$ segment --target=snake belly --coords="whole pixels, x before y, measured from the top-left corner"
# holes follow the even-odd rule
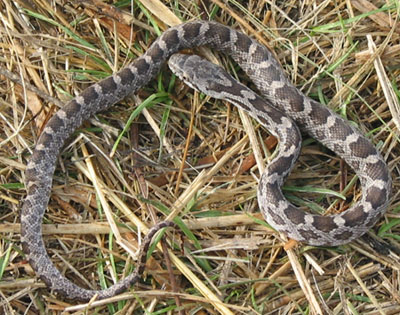
[[[372,144],[359,131],[329,109],[312,100],[304,95],[288,81],[279,65],[267,48],[240,32],[215,22],[193,21],[169,29],[160,36],[143,55],[115,74],[89,87],[59,110],[48,122],[39,138],[26,169],[26,183],[27,195],[21,211],[21,234],[23,250],[36,274],[53,290],[73,300],[90,300],[95,294],[99,300],[110,297],[125,290],[137,280],[137,274],[133,274],[104,290],[92,290],[79,287],[64,277],[52,263],[46,251],[42,237],[42,220],[49,201],[53,176],[58,155],[66,139],[86,120],[97,112],[104,110],[145,85],[158,73],[165,62],[172,54],[184,49],[206,46],[229,55],[239,64],[256,86],[264,98],[287,115],[303,130],[343,158],[359,177],[363,193],[360,199],[348,210],[335,216],[322,216],[305,213],[290,204],[284,197],[281,190],[284,178],[278,176],[287,172],[281,169],[273,171],[273,178],[266,173],[262,174],[259,184],[258,199],[261,211],[269,224],[290,237],[303,242],[316,245],[335,245],[347,243],[360,236],[376,223],[383,214],[388,204],[391,191],[391,178],[385,162]]]

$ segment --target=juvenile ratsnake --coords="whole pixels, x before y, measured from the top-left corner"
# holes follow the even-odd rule
[[[119,72],[89,87],[58,111],[49,121],[43,130],[26,170],[26,182],[27,196],[22,208],[21,223],[22,246],[31,265],[38,275],[49,287],[71,299],[87,300],[98,294],[99,299],[112,296],[124,290],[136,281],[142,270],[142,264],[128,277],[107,289],[99,291],[80,288],[65,278],[52,263],[46,251],[42,238],[42,219],[49,200],[57,157],[66,139],[87,119],[96,113],[103,110],[144,86],[158,73],[165,62],[171,55],[181,50],[205,45],[213,49],[230,55],[241,67],[254,83],[265,99],[263,100],[239,84],[226,81],[230,78],[213,71],[207,74],[217,76],[216,83],[212,87],[211,95],[227,99],[247,111],[262,124],[272,128],[271,132],[280,138],[280,152],[261,176],[258,192],[259,206],[268,223],[291,238],[314,245],[336,245],[346,243],[360,236],[376,223],[387,207],[391,190],[391,178],[384,160],[371,143],[359,131],[329,109],[304,95],[288,81],[278,63],[266,48],[242,33],[214,22],[196,21],[183,24],[169,29],[158,38],[145,53]],[[354,169],[359,178],[363,193],[359,200],[348,210],[337,215],[323,216],[305,213],[290,204],[282,194],[281,187],[299,152],[300,135],[291,118],[303,130],[340,156]],[[285,112],[291,119],[279,112]],[[161,222],[161,226],[170,224]],[[157,231],[159,225],[151,231]],[[278,109],[273,109],[270,104]]]

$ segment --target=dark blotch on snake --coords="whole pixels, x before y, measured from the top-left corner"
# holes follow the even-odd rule
[[[286,86],[283,87],[275,89],[275,92],[273,97],[279,100],[279,99],[283,99],[289,101],[292,107],[292,110],[296,112],[300,112],[304,110],[304,103],[303,105],[304,100],[302,96],[296,91],[296,92],[292,89]]]
[[[269,81],[272,82],[280,82],[282,78],[281,74],[278,69],[277,69],[272,65],[271,64],[268,68],[263,71],[264,73],[265,71],[265,76],[268,77]]]
[[[268,169],[271,173],[275,173],[279,175],[279,176],[283,176],[283,174],[287,173],[287,171],[292,164],[293,160],[293,157],[291,156],[281,156],[279,160],[273,160],[268,167]]]
[[[105,79],[101,82],[101,86],[104,94],[110,94],[116,90],[118,88],[116,82],[115,84],[114,76],[113,78],[112,76]]]
[[[263,184],[265,188],[266,193],[270,199],[269,199],[271,204],[276,205],[278,204],[281,199],[282,201],[283,195],[277,182],[271,183],[270,181],[269,183],[265,183]],[[260,185],[258,189],[260,192],[263,189]],[[263,177],[260,179],[262,180],[265,178]]]
[[[334,237],[335,238],[341,240],[345,240],[350,239],[353,235],[354,234],[350,231],[343,231],[343,232],[335,234]]]
[[[366,193],[366,197],[365,199],[366,201],[371,203],[372,208],[376,208],[377,207],[382,203],[380,202],[386,198],[386,192],[377,187],[371,186],[373,187],[368,188],[367,192]]]
[[[374,147],[370,145],[370,143],[367,139],[359,137],[356,141],[351,143],[349,146],[353,151],[355,156],[362,158],[366,158],[371,155],[376,155],[376,151]]]
[[[33,194],[37,192],[38,188],[37,184],[34,182],[32,182],[29,187],[28,193],[29,192],[31,194]],[[28,201],[31,206],[32,204],[33,203],[29,200],[26,200]],[[26,177],[30,176],[29,175],[29,173],[26,173]]]
[[[184,40],[189,41],[193,41],[193,39],[199,36],[200,32],[201,24],[199,23],[194,23],[187,26],[186,28],[185,26],[183,36]]]
[[[117,74],[121,81],[120,84],[123,86],[130,84],[135,77],[135,76],[130,69],[126,68],[122,70]],[[139,77],[141,71],[141,73],[145,73],[145,72],[148,67],[148,64],[143,60],[145,62],[141,62],[139,66],[138,63],[136,63],[136,67],[138,71],[138,75]]]
[[[276,224],[281,226],[285,226],[287,223],[284,219],[283,221],[283,218],[278,215],[275,215],[272,213],[271,212],[270,217],[271,215],[275,223]]]
[[[352,129],[349,125],[345,124],[339,119],[337,118],[334,123],[330,128],[330,132],[332,139],[337,139],[341,141],[345,141],[348,134],[352,133]]]
[[[51,119],[51,121],[48,126],[49,126],[54,130],[60,129],[64,127],[65,125],[65,120],[61,119],[58,115],[53,115]]]
[[[90,86],[90,87],[86,89],[82,92],[80,96],[83,97],[84,101],[85,104],[89,104],[94,100],[98,99],[99,95],[95,89],[94,86]]]
[[[295,208],[295,207],[290,205],[289,207],[284,210],[284,212],[287,218],[289,218],[292,223],[296,225],[303,224],[305,224],[305,213],[299,209]]]
[[[314,121],[316,125],[325,125],[327,122],[328,118],[331,114],[327,109],[321,110],[318,108],[316,108],[320,106],[319,105],[313,101],[310,101],[311,107],[312,109],[309,115],[310,115],[310,119]]]
[[[48,133],[49,131],[50,130],[44,129],[41,135],[40,136],[40,142],[43,143],[49,143],[49,141],[54,141],[54,136],[53,131],[50,131],[51,133]],[[47,155],[49,150],[49,146],[48,146],[46,147],[45,147],[40,150],[35,150],[33,153],[32,158],[36,158],[40,159],[43,158],[47,159]]]
[[[346,211],[342,216],[342,218],[346,221],[345,224],[348,227],[353,227],[358,226],[359,222],[363,222],[367,219],[368,215],[368,214],[363,211],[363,207],[359,205],[358,205],[351,210],[353,211]]]
[[[329,232],[338,228],[337,224],[334,222],[332,217],[320,216],[314,216],[314,221],[312,225],[318,229],[328,233]]]
[[[299,229],[298,231],[301,236],[305,239],[318,239],[318,234],[310,230]]]
[[[264,100],[258,97],[256,99],[252,101],[253,107],[260,111],[264,111],[268,113],[268,117],[275,123],[277,124],[281,124],[282,122],[282,113],[281,113],[277,110],[273,108],[265,108],[265,103],[270,104],[268,105],[272,106],[268,100]],[[265,118],[261,117],[260,116],[260,120],[262,120],[264,124],[268,124],[268,123]]]
[[[150,50],[147,52],[147,56],[149,56],[153,59],[151,60],[163,60],[164,58],[164,53],[163,49],[160,48],[159,44],[156,44],[152,46],[151,50]]]
[[[71,100],[67,105],[63,107],[64,112],[66,113],[67,119],[69,119],[75,115],[76,115],[76,113],[81,111],[81,105],[74,99],[75,100]]]
[[[163,41],[167,47],[166,49],[169,50],[178,45],[180,41],[179,39],[178,32],[176,29],[172,29],[168,32],[163,34],[162,37]]]
[[[241,33],[237,33],[237,37],[236,45],[239,51],[244,50],[248,50],[248,48],[252,43],[251,39],[245,35]]]
[[[207,30],[208,31],[204,34],[208,37],[213,38],[218,38],[218,42],[221,43],[230,43],[231,39],[231,32],[228,28],[220,26],[215,28],[213,27]],[[214,47],[218,44],[211,44],[212,47]],[[222,45],[225,46],[227,45]]]
[[[375,179],[379,179],[385,182],[389,181],[389,174],[387,170],[386,165],[382,160],[380,160],[374,163],[367,163],[366,166],[369,170],[370,168],[370,174],[371,178]]]
[[[268,55],[265,54],[264,51],[263,47],[258,44],[257,43],[254,53],[252,55],[255,60],[260,63],[266,61],[264,62],[269,62],[271,60]]]

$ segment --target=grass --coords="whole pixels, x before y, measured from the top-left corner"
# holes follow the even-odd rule
[[[1,3],[0,70],[1,103],[0,108],[0,236],[0,305],[3,313],[47,313],[154,314],[186,313],[191,314],[400,314],[399,277],[400,232],[398,187],[399,125],[399,4],[395,1],[246,1],[171,1],[165,6],[159,1],[119,1],[112,5],[98,1],[70,2],[33,0],[28,2],[6,0]],[[135,269],[135,255],[143,233],[157,221],[174,218],[180,229],[166,231],[165,243],[156,242],[143,279],[129,291],[108,300],[82,305],[51,293],[35,275],[21,249],[19,230],[19,211],[25,194],[24,183],[25,167],[44,124],[61,105],[90,85],[118,70],[143,53],[159,34],[168,27],[194,18],[211,19],[244,31],[272,50],[292,82],[308,95],[332,108],[358,126],[377,146],[387,161],[392,172],[394,192],[388,212],[367,235],[347,245],[332,248],[314,247],[288,241],[270,228],[258,211],[256,188],[261,168],[272,158],[277,142],[258,123],[243,116],[233,106],[196,93],[174,78],[166,68],[136,95],[93,117],[79,128],[63,149],[54,178],[52,195],[44,223],[44,238],[52,261],[73,283],[92,288],[106,287]],[[345,210],[361,193],[357,177],[338,157],[305,134],[301,158],[286,183],[285,194],[290,201],[310,211],[333,213]],[[246,82],[239,69],[224,55],[210,55],[242,81]]]

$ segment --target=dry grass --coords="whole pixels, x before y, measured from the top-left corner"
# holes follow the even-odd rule
[[[195,314],[217,313],[260,314],[400,314],[400,226],[398,184],[399,137],[400,29],[398,2],[357,0],[317,1],[169,1],[166,9],[157,1],[119,1],[119,10],[97,0],[87,1],[5,0],[0,3],[0,69],[10,71],[24,82],[14,83],[9,74],[1,75],[0,147],[1,201],[0,312],[11,314],[78,312],[86,307],[53,295],[35,276],[21,251],[19,231],[19,211],[24,195],[24,169],[42,127],[59,106],[91,84],[119,69],[144,51],[163,30],[174,24],[195,18],[212,19],[248,33],[272,49],[293,82],[307,94],[336,110],[355,124],[375,143],[389,163],[394,181],[393,201],[385,217],[364,237],[347,245],[334,248],[318,248],[287,242],[265,224],[259,213],[255,196],[259,169],[266,163],[262,159],[275,149],[276,141],[254,121],[250,121],[229,104],[202,97],[172,79],[167,68],[132,100],[126,100],[86,122],[64,148],[54,179],[53,193],[45,220],[45,240],[53,262],[75,283],[92,288],[108,285],[134,268],[134,255],[138,239],[137,226],[143,232],[156,221],[175,216],[180,221],[180,231],[168,232],[164,252],[156,250],[148,261],[146,278],[130,291],[109,301],[97,302],[87,308],[99,314],[176,313],[180,310]],[[360,194],[360,188],[350,169],[329,151],[311,139],[304,137],[302,155],[286,185],[286,195],[293,203],[318,211],[341,212]],[[218,55],[218,60],[232,71],[237,70],[228,58]],[[341,192],[349,201],[341,202],[331,191]],[[254,142],[259,144],[261,156],[254,158]],[[134,109],[146,100],[139,113]],[[255,141],[250,142],[247,135],[252,133]],[[170,257],[170,274],[166,257]]]

